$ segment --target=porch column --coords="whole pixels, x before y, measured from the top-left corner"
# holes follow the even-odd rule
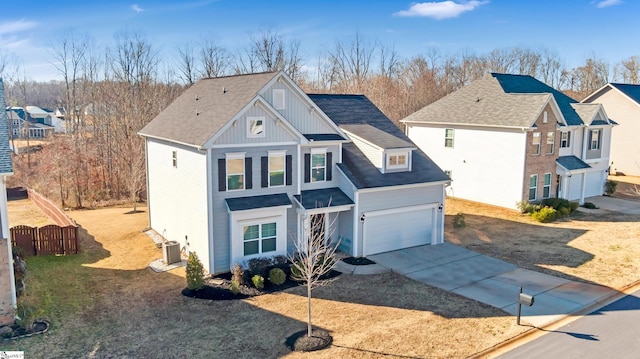
[[[579,204],[582,205],[584,204],[585,189],[586,183],[586,172],[583,172],[582,175],[581,188],[581,192]]]

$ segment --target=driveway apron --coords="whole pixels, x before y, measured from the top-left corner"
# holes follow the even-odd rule
[[[448,243],[437,245],[426,245],[373,255],[368,257],[381,266],[420,282],[499,308],[512,315],[517,315],[519,287],[522,286],[523,292],[534,296],[535,300],[532,307],[522,306],[522,320],[536,326],[548,324],[614,293],[612,289],[598,285],[572,281],[520,268],[513,264]]]

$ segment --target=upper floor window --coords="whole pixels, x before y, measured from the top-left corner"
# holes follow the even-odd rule
[[[589,139],[590,137],[589,144],[590,142],[589,149],[592,150],[596,150],[600,149],[600,130],[591,130],[589,133]]]
[[[227,187],[225,188],[229,191],[238,190],[245,190],[245,153],[234,153],[232,154],[226,154],[226,181]]]
[[[270,151],[268,158],[268,169],[269,187],[276,187],[285,185],[285,151]]]
[[[555,132],[547,132],[546,151],[547,154],[552,154],[554,153],[555,139]]]
[[[386,169],[403,169],[408,167],[408,152],[397,152],[395,153],[388,153],[386,157],[387,158],[386,165]]]
[[[177,168],[177,151],[172,151],[172,159],[173,167],[176,168]]]
[[[264,137],[265,135],[264,127],[265,119],[264,117],[247,117],[247,137],[251,138],[255,138]]]
[[[528,197],[529,201],[535,201],[537,198],[537,190],[538,176],[539,175],[535,174],[530,176],[529,191],[529,195]]]
[[[453,148],[454,142],[454,129],[450,128],[446,128],[448,129],[445,129],[445,147],[449,148]]]
[[[273,92],[273,102],[274,108],[280,110],[285,109],[285,90],[283,89],[274,89]]]
[[[566,148],[570,147],[570,138],[571,132],[566,131],[562,131],[564,132],[561,132],[561,148]]]
[[[541,133],[539,132],[535,132],[533,133],[532,142],[532,154],[536,154],[534,155],[540,154],[541,138]]]
[[[311,154],[311,182],[318,182],[326,180],[326,171],[327,167],[326,156],[326,149],[312,149]]]

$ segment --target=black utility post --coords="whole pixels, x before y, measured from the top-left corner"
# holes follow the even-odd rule
[[[534,297],[530,295],[522,293],[522,288],[520,285],[519,290],[518,308],[517,317],[517,325],[520,325],[521,312],[521,308],[522,304],[524,304],[528,306],[532,306],[534,302]]]

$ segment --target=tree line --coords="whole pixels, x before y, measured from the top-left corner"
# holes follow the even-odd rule
[[[201,78],[283,70],[308,93],[364,93],[391,119],[395,122],[490,72],[530,75],[579,100],[611,81],[639,84],[640,58],[635,55],[612,65],[594,56],[588,57],[582,66],[567,68],[557,52],[545,48],[537,49],[518,47],[497,49],[481,55],[467,49],[448,55],[435,48],[428,48],[411,58],[402,58],[392,47],[358,34],[339,40],[312,59],[305,59],[300,50],[300,40],[286,38],[273,29],[265,29],[250,35],[246,46],[234,51],[222,47],[209,37],[185,43],[177,49],[177,58],[170,63],[162,59],[159,49],[142,34],[128,31],[115,33],[112,45],[98,50],[88,35],[71,32],[58,35],[49,45],[49,57],[61,80],[42,82],[30,80],[15,58],[0,51],[0,74],[4,79],[7,106],[36,105],[52,109],[64,107],[67,133],[47,140],[37,152],[27,149],[14,156],[15,175],[10,180],[9,185],[29,186],[69,207],[93,206],[121,201],[135,203],[144,198],[146,184],[143,140],[136,133],[187,88]]]

